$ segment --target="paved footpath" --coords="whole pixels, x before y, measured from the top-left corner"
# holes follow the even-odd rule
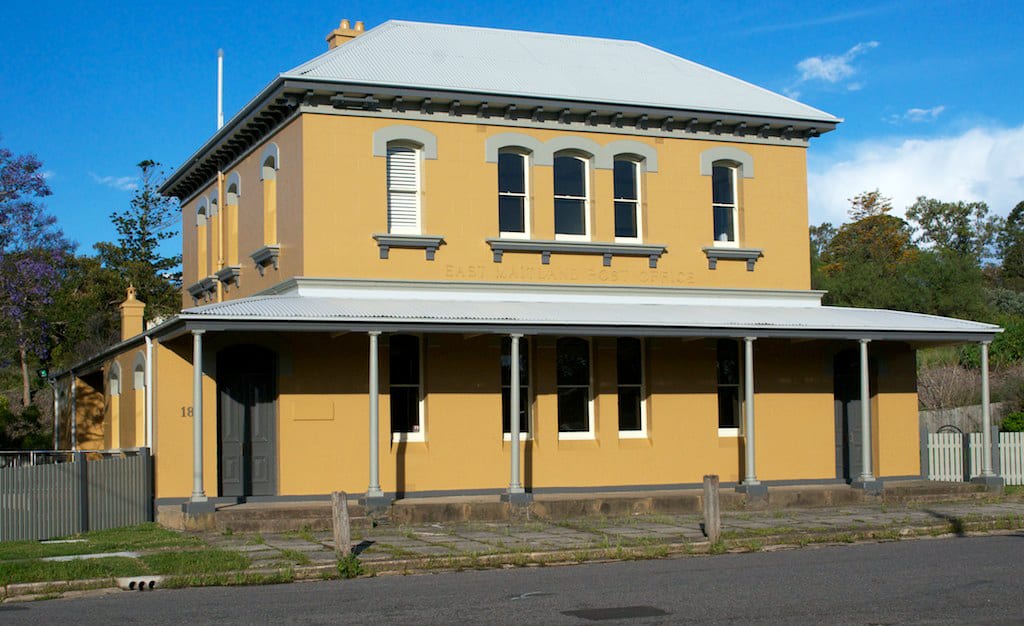
[[[543,555],[552,555],[551,561],[578,561],[665,556],[669,553],[721,551],[758,551],[772,545],[797,545],[905,538],[915,536],[1024,528],[1024,503],[1011,498],[941,503],[917,503],[907,506],[871,505],[824,508],[723,512],[721,544],[711,547],[702,531],[703,518],[698,515],[642,515],[626,518],[591,518],[554,522],[528,520],[515,522],[430,524],[410,526],[382,525],[352,532],[355,551],[368,571],[375,572],[504,564],[522,564],[544,560]],[[274,568],[291,565],[332,565],[336,563],[331,532],[302,531],[279,533],[210,533],[202,535],[211,545],[244,553],[251,559],[253,569]]]

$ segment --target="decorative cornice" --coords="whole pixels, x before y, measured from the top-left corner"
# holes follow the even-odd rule
[[[541,264],[549,264],[552,253],[594,255],[603,256],[603,266],[611,266],[612,258],[616,256],[649,257],[649,268],[656,268],[659,259],[667,250],[666,246],[649,244],[583,242],[542,240],[520,240],[494,238],[485,240],[493,252],[493,262],[502,263],[504,252],[528,252],[541,254]]]
[[[388,234],[378,233],[373,235],[373,239],[378,243],[380,259],[389,259],[389,248],[400,248],[425,249],[425,259],[433,262],[437,250],[444,242],[443,236],[437,235]]]
[[[280,244],[268,244],[258,249],[250,255],[260,276],[264,276],[265,268],[272,265],[275,270],[277,270],[279,261],[280,251]]]
[[[752,248],[716,247],[710,246],[702,248],[707,257],[709,270],[716,270],[718,260],[734,260],[745,261],[747,266],[747,271],[754,271],[755,263],[764,256],[762,249]]]
[[[411,88],[348,84],[281,76],[273,81],[238,114],[171,175],[160,192],[186,201],[213,179],[217,172],[229,169],[266,138],[301,113],[319,113],[475,123],[538,128],[567,128],[638,136],[685,137],[741,142],[805,146],[810,138],[832,130],[838,122],[793,119],[719,112],[647,107],[609,103],[577,102],[520,97],[509,95],[461,93]]]

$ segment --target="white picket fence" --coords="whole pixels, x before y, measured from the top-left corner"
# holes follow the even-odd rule
[[[967,450],[964,445],[964,435],[957,433],[930,433],[928,437],[928,479],[936,481],[963,482],[981,474],[982,461],[982,433],[968,433]],[[999,473],[1007,485],[1024,485],[1024,433],[1014,432],[999,433]],[[969,471],[965,472],[965,462],[969,463]]]

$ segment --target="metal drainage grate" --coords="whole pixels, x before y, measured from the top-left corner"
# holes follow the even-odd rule
[[[574,610],[570,611],[563,611],[562,615],[572,616],[591,621],[620,620],[666,616],[670,613],[658,608],[649,606],[627,606],[625,607],[616,607]]]

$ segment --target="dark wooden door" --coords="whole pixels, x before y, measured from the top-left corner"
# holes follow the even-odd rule
[[[271,351],[251,346],[240,346],[224,350],[218,356],[218,391],[220,495],[236,497],[276,495],[276,359]]]
[[[841,352],[835,356],[834,363],[835,432],[836,446],[836,477],[852,481],[860,475],[862,466],[861,459],[860,372],[859,355],[856,350]]]

